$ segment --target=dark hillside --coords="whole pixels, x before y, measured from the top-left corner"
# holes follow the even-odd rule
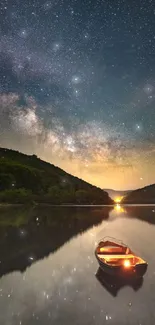
[[[155,184],[151,184],[153,185],[150,185],[140,189],[138,189],[129,193],[122,201],[122,203],[127,204],[154,204],[155,202]]]
[[[72,203],[73,204],[112,204],[113,202],[105,191],[90,184],[76,177],[72,176],[61,169],[40,159],[35,155],[26,155],[17,151],[3,148],[0,148],[0,201],[3,202],[19,203],[19,202],[23,203],[27,201],[46,202],[54,204]]]

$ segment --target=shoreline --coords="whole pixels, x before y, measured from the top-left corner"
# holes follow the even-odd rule
[[[155,206],[155,203],[141,204],[142,203],[126,204],[115,204],[111,205],[105,204],[71,204],[56,204],[44,203],[40,203],[34,202],[36,203],[0,203],[0,207],[7,207],[24,206],[43,206],[60,207],[84,207],[114,207],[120,205],[118,206],[127,207],[148,207]]]

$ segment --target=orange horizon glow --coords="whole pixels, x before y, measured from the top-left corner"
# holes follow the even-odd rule
[[[117,197],[113,200],[117,203],[120,203],[122,201],[123,197]]]

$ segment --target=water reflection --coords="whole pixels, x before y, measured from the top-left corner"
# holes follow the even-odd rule
[[[96,225],[109,218],[109,213],[112,208],[108,208],[99,211],[95,208],[85,208],[82,210],[79,208],[53,208],[46,206],[47,207],[32,208],[18,207],[10,209],[11,208],[0,208],[0,259],[1,263],[0,270],[0,277],[5,274],[17,270],[22,272],[33,263],[40,259],[42,259],[50,254],[55,252],[68,241],[79,234],[81,234],[94,225]]]
[[[13,271],[18,270],[22,272],[30,265],[38,260],[43,258],[51,253],[53,253],[57,250],[72,238],[105,220],[112,222],[114,217],[120,217],[134,218],[145,221],[152,224],[155,224],[155,210],[151,207],[123,207],[117,204],[114,208],[110,207],[101,208],[97,207],[73,208],[69,207],[61,208],[54,208],[49,206],[43,207],[27,207],[0,208],[0,259],[1,263],[0,272],[0,276]]]
[[[112,296],[116,297],[119,291],[126,286],[128,286],[132,287],[134,291],[137,291],[142,287],[143,283],[143,279],[142,277],[138,278],[134,278],[128,277],[124,278],[116,277],[109,275],[101,270],[100,266],[96,274],[96,277],[97,279],[100,283]]]
[[[42,324],[51,325],[66,325],[70,324],[79,325],[87,324],[91,325],[95,324],[99,325],[107,323],[113,325],[117,324],[122,325],[133,324],[150,325],[154,324],[155,276],[154,242],[155,234],[155,215],[153,207],[124,207],[124,212],[118,212],[105,207],[63,208],[52,208],[47,206],[34,208],[16,207],[0,208],[0,273],[1,277],[0,282],[0,324],[17,325],[15,324],[30,325]],[[107,277],[95,277],[98,266],[94,252],[96,242],[106,235],[114,236],[121,239],[129,245],[138,255],[143,257],[150,265],[142,283],[121,283]]]
[[[117,204],[116,204],[112,212],[111,216],[115,216],[133,218],[140,220],[142,220],[151,224],[155,224],[155,206],[134,206],[135,205],[128,206]]]
[[[155,225],[155,206],[126,206],[128,207],[124,207],[126,213],[129,218],[136,218],[136,219],[144,221],[151,224]]]
[[[114,209],[117,213],[121,213],[125,212],[125,208],[121,205],[120,204],[116,204],[114,207]]]

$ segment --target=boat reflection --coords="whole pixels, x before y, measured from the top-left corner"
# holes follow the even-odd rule
[[[118,293],[123,287],[128,286],[132,287],[134,291],[137,291],[142,287],[143,283],[143,279],[142,277],[138,278],[132,277],[121,278],[117,276],[113,276],[106,273],[102,271],[103,270],[99,267],[97,271],[96,276],[97,279],[101,284],[112,296],[116,297]]]

